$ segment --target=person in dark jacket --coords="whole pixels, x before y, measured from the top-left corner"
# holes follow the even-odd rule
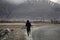
[[[28,37],[31,30],[31,22],[30,24],[29,20],[27,20],[26,25],[26,26]]]

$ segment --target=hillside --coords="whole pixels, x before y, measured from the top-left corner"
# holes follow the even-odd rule
[[[31,1],[27,1],[19,5],[16,5],[10,4],[7,2],[0,2],[0,7],[1,5],[0,10],[0,19],[22,19],[26,20],[24,19],[36,20],[36,19],[39,20],[45,20],[56,19],[60,20],[60,4],[54,3],[50,1],[44,0],[41,1],[39,0],[38,1],[34,0],[36,1],[32,0]]]

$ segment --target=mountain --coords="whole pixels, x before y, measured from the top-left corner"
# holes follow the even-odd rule
[[[32,1],[27,1],[19,5],[14,5],[7,2],[3,3],[5,2],[0,2],[0,19],[26,19],[35,20],[33,19],[37,20],[41,20],[44,19],[45,20],[56,19],[60,19],[60,4],[55,3],[50,1],[45,0],[41,0],[35,1],[37,0],[30,0]]]

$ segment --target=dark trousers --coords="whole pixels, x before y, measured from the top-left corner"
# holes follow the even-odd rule
[[[27,33],[29,37],[30,29],[31,28],[27,28]]]

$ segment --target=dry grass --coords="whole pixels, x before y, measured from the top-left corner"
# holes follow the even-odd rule
[[[22,29],[18,28],[14,29],[16,30],[12,29],[14,30],[12,31],[8,34],[6,39],[4,40],[26,40],[25,35],[22,31]]]

